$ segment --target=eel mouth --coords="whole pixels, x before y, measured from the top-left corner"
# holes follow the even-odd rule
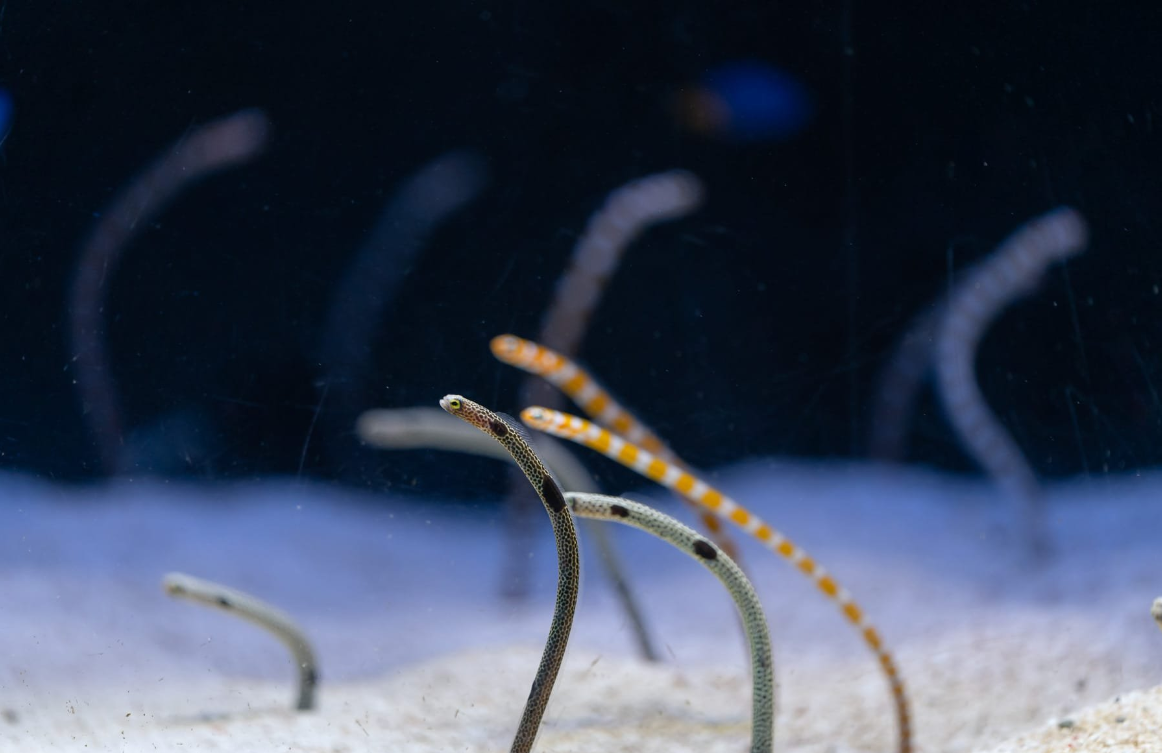
[[[460,395],[454,394],[447,394],[439,401],[440,407],[448,413],[469,423],[484,431],[488,431],[487,414],[481,412],[480,407]]]

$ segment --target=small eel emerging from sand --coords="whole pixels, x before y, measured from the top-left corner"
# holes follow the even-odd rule
[[[314,705],[314,693],[318,680],[317,665],[312,647],[302,631],[289,616],[272,606],[250,595],[223,585],[180,573],[170,573],[163,577],[163,587],[168,595],[186,599],[217,608],[236,615],[267,630],[289,649],[299,673],[299,691],[296,706],[297,710],[311,710]]]
[[[646,505],[621,498],[589,493],[565,493],[565,500],[574,514],[580,517],[612,521],[636,527],[666,541],[696,560],[714,574],[730,592],[742,619],[749,644],[753,687],[752,700],[752,753],[771,753],[773,748],[774,678],[770,636],[761,603],[753,587],[742,571],[723,550],[695,531],[672,518]]]
[[[770,753],[773,744],[774,678],[769,632],[761,603],[745,574],[726,553],[680,522],[646,505],[628,500],[589,492],[567,492],[564,498],[575,516],[596,521],[609,521],[636,527],[666,541],[701,563],[726,586],[740,613],[750,650],[752,678],[752,753]],[[359,432],[364,441],[400,448],[431,447],[508,460],[510,455],[481,432],[457,422],[445,427],[435,417],[446,417],[439,410],[434,418],[424,409],[403,409],[390,411],[371,411],[361,416]],[[565,484],[572,478],[575,486],[583,487],[592,483],[571,455],[565,454],[556,470]]]
[[[950,292],[936,331],[934,362],[939,396],[952,427],[966,450],[1004,492],[1017,504],[1029,553],[1042,559],[1052,549],[1045,493],[1030,463],[1009,430],[988,405],[977,381],[975,362],[979,346],[987,330],[1005,308],[1034,291],[1052,263],[1063,262],[1083,252],[1088,242],[1089,230],[1084,218],[1073,208],[1060,207],[1027,222],[1010,235],[989,256],[964,275]]]
[[[558,552],[558,583],[555,608],[546,645],[510,753],[527,753],[531,750],[563,659],[569,638],[579,593],[580,579],[579,547],[573,520],[560,488],[532,449],[519,424],[507,421],[496,413],[460,395],[446,395],[440,402],[440,406],[449,413],[466,421],[500,443],[514,459],[537,493],[549,514]]]
[[[595,421],[622,438],[645,449],[654,456],[686,470],[686,465],[657,434],[613,398],[595,378],[575,362],[560,353],[535,342],[507,334],[492,338],[490,345],[491,352],[500,361],[540,377],[559,389]],[[739,560],[738,549],[714,514],[700,509],[696,503],[690,502],[712,539],[734,559]]]
[[[910,712],[903,684],[892,656],[884,647],[878,632],[865,618],[862,610],[844,588],[806,553],[782,534],[721,492],[690,473],[653,455],[647,451],[582,418],[541,407],[530,407],[521,412],[521,419],[530,427],[593,449],[629,468],[699,504],[735,524],[791,563],[812,580],[825,595],[837,604],[845,617],[857,630],[876,656],[888,680],[894,700],[899,731],[899,753],[910,753],[912,747]]]
[[[511,458],[508,452],[482,432],[436,408],[409,408],[368,410],[361,415],[356,424],[356,433],[362,441],[370,445],[387,449],[408,449],[427,448],[467,453],[509,462]],[[601,563],[629,622],[640,655],[647,661],[660,662],[660,655],[648,630],[642,610],[633,592],[623,564],[606,528],[590,521],[586,535],[591,535]],[[599,489],[582,463],[562,443],[544,442],[538,448],[539,455],[561,487],[580,492],[595,492]]]
[[[669,462],[677,461],[676,456],[660,437],[619,403],[590,374],[569,358],[538,343],[509,334],[495,336],[490,342],[491,353],[500,361],[542,378],[559,389],[599,424],[607,427],[616,434],[648,451],[655,456]]]

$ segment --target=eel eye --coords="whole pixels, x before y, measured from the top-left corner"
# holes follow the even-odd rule
[[[461,409],[462,405],[462,401],[457,398],[453,398],[448,401],[450,406],[453,410],[457,410]]]

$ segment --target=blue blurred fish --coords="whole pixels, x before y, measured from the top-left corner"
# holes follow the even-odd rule
[[[721,65],[706,72],[694,87],[681,91],[676,100],[675,112],[680,123],[692,131],[722,140],[744,142],[784,141],[801,132],[812,120],[815,108],[811,93],[797,78],[769,64],[756,61],[739,61]]]
[[[11,127],[13,117],[14,105],[12,98],[8,91],[4,89],[0,89],[0,145],[2,145],[8,134]]]

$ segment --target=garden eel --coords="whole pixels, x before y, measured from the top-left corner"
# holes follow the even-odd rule
[[[392,449],[429,448],[491,457],[507,462],[512,459],[507,451],[475,428],[449,415],[439,408],[414,407],[410,408],[368,410],[361,414],[356,423],[356,431],[361,441],[379,448]],[[600,561],[613,587],[616,596],[629,622],[640,655],[647,661],[660,662],[660,655],[651,638],[640,605],[630,586],[625,567],[605,527],[585,520],[588,532],[597,548]],[[537,450],[543,461],[563,487],[582,492],[597,492],[598,488],[582,463],[560,442],[543,442]]]
[[[1151,614],[1161,630],[1162,628],[1162,597],[1158,597],[1153,602],[1151,610]]]
[[[246,593],[216,583],[180,573],[170,573],[164,576],[162,584],[167,595],[186,599],[217,608],[238,616],[267,630],[290,650],[299,675],[299,689],[296,707],[299,711],[313,709],[315,688],[318,682],[317,664],[311,645],[301,630],[288,615],[266,603]]]
[[[538,340],[567,355],[576,355],[609,281],[615,274],[623,256],[636,239],[654,225],[682,217],[700,207],[705,193],[700,179],[685,170],[669,170],[635,179],[613,190],[588,220],[554,289],[553,294],[541,320]],[[517,556],[531,536],[531,517],[528,513],[532,508],[517,490],[524,486],[513,477],[508,508],[509,555],[504,580],[512,596],[522,596],[528,585],[521,579],[526,564]],[[562,408],[557,396],[542,380],[526,378],[520,387],[520,405],[541,404]],[[538,444],[553,441],[539,438]]]
[[[246,109],[188,130],[177,142],[163,151],[143,172],[136,176],[101,214],[80,252],[68,295],[69,349],[73,361],[82,414],[97,447],[104,472],[111,475],[128,470],[123,452],[122,412],[112,374],[107,341],[107,299],[112,280],[126,247],[141,231],[152,226],[154,219],[180,192],[202,178],[255,158],[265,146],[269,124],[264,114],[258,109]]]
[[[865,618],[862,610],[843,587],[806,553],[776,530],[733,500],[690,473],[660,459],[643,449],[582,418],[540,407],[530,407],[521,412],[521,418],[530,427],[583,445],[604,455],[730,520],[791,563],[812,580],[828,598],[837,603],[846,619],[858,630],[881,664],[891,688],[898,724],[900,753],[909,753],[912,747],[910,714],[904,687],[893,658],[884,647],[877,631]]]
[[[909,322],[906,330],[893,347],[893,352],[877,374],[875,392],[872,402],[870,428],[867,447],[868,457],[882,462],[901,463],[908,451],[908,437],[920,392],[932,366],[936,328],[943,313],[943,301],[928,305]]]
[[[433,233],[455,213],[465,207],[480,194],[486,183],[487,168],[482,157],[472,151],[460,150],[446,153],[426,164],[395,189],[365,241],[348,264],[332,296],[320,350],[325,378],[318,383],[322,389],[329,389],[333,397],[322,415],[325,427],[324,446],[336,468],[347,479],[363,477],[366,455],[354,454],[358,447],[350,435],[350,426],[358,414],[375,398],[370,386],[374,347],[383,331],[384,313],[395,300]]]
[[[1035,557],[1044,557],[1050,548],[1043,491],[1030,464],[1006,428],[988,406],[976,380],[974,358],[987,326],[1012,302],[1032,292],[1050,265],[1081,253],[1088,240],[1088,228],[1078,211],[1062,206],[1025,223],[1004,240],[988,258],[967,273],[952,290],[937,329],[935,365],[941,399],[948,419],[968,452],[1004,492],[1019,505],[1028,550]]]
[[[490,343],[491,352],[499,360],[542,378],[558,388],[597,422],[623,438],[645,449],[655,456],[672,463],[679,462],[675,454],[655,433],[615,400],[593,377],[571,360],[556,351],[532,341],[509,334],[493,337]]]
[[[760,601],[746,576],[726,553],[680,522],[644,504],[600,494],[569,492],[564,495],[567,504],[575,515],[582,518],[615,522],[636,527],[666,541],[695,559],[712,572],[728,589],[742,619],[750,651],[753,689],[752,694],[752,753],[769,753],[772,749],[774,703],[774,679],[769,632]],[[448,417],[442,411],[430,416],[427,409],[414,408],[390,411],[377,411],[361,416],[358,430],[361,438],[393,447],[434,446],[439,448],[507,460],[512,456],[480,432]],[[588,475],[568,465],[562,465],[573,475],[560,474],[565,483],[575,477],[573,484],[591,486]],[[437,418],[454,422],[446,427]],[[576,464],[572,456],[565,454],[564,458]],[[556,450],[558,445],[545,445]]]
[[[624,439],[645,449],[654,456],[686,470],[686,465],[654,432],[614,399],[593,377],[573,361],[561,354],[540,344],[505,333],[493,338],[490,343],[491,352],[500,361],[540,377],[560,390],[598,423]],[[725,531],[715,514],[700,510],[697,504],[686,500],[695,510],[712,539],[735,560],[739,560],[737,547]]]
[[[704,187],[696,176],[684,170],[670,170],[635,179],[613,191],[602,206],[590,218],[572,253],[568,267],[559,279],[551,303],[542,320],[539,340],[563,353],[575,356],[606,286],[620,264],[622,255],[638,237],[653,225],[683,217],[699,207],[704,197]]]
[[[752,694],[752,753],[771,753],[773,748],[774,682],[770,637],[761,602],[746,576],[724,551],[689,527],[646,505],[617,497],[595,494],[569,492],[564,495],[569,508],[579,517],[612,521],[636,527],[666,541],[696,560],[714,574],[730,593],[744,624],[750,652],[753,689]]]
[[[449,413],[464,420],[498,441],[510,454],[534,488],[549,514],[556,542],[559,572],[555,608],[546,644],[510,753],[527,753],[531,750],[565,653],[578,599],[580,580],[579,548],[573,521],[560,488],[532,449],[519,424],[506,422],[501,416],[478,404],[459,395],[446,395],[440,402],[440,406]]]
[[[409,407],[411,408],[376,409],[363,412],[356,422],[356,433],[361,441],[376,447],[399,450],[429,448],[489,457],[507,462],[511,457],[506,450],[474,427],[435,407]],[[597,492],[598,488],[585,467],[564,444],[556,442],[537,449],[539,457],[563,488],[585,492]]]

